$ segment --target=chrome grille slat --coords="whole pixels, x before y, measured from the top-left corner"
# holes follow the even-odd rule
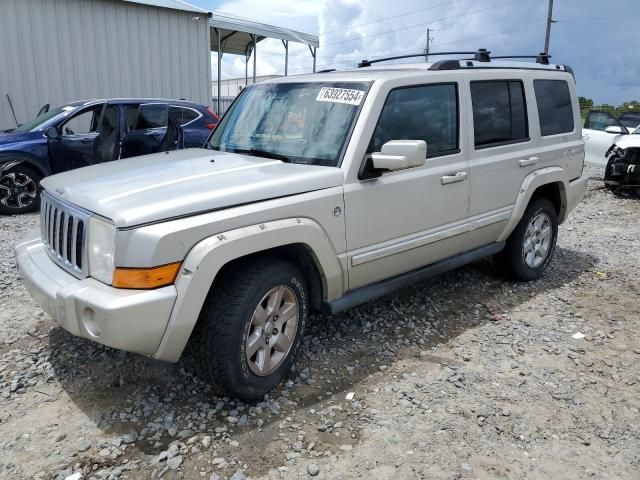
[[[42,195],[41,216],[41,231],[43,242],[50,257],[59,265],[70,273],[79,278],[84,278],[88,276],[86,256],[86,248],[87,226],[91,213],[66,203],[54,197],[45,191]]]

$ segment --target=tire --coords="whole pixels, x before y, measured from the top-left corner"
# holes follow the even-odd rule
[[[10,215],[27,213],[37,210],[40,204],[40,196],[39,183],[42,178],[40,174],[26,164],[20,163],[0,173],[0,214]]]
[[[207,379],[218,392],[244,400],[255,400],[261,398],[281,382],[290,369],[298,352],[308,315],[308,294],[304,276],[295,265],[277,258],[264,258],[251,262],[245,262],[215,282],[204,305],[190,341],[190,353],[196,363],[199,373]],[[272,308],[278,301],[279,293],[282,300],[280,309]]]
[[[551,260],[556,246],[558,227],[558,222],[555,208],[549,200],[540,197],[530,203],[520,221],[507,240],[504,251],[499,254],[498,259],[510,278],[519,281],[530,281],[539,279],[543,274]]]

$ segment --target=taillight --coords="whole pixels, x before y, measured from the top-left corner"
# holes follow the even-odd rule
[[[219,118],[211,109],[207,107],[207,111],[211,116],[214,121],[215,122],[205,124],[205,127],[212,130],[216,128],[218,121],[219,123]]]

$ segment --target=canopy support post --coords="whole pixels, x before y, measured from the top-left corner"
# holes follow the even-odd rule
[[[285,78],[288,74],[288,50],[289,52],[288,45],[288,40],[282,40],[283,44],[285,48],[285,59],[284,72]]]
[[[221,114],[221,69],[222,53],[221,34],[220,29],[216,28],[215,30],[217,38],[217,44],[218,48],[217,57],[217,114],[219,117]]]
[[[253,82],[255,85],[256,79],[256,58],[257,54],[256,43],[256,35],[252,33],[251,38],[252,36],[253,52]]]
[[[316,71],[316,47],[314,47],[312,48],[309,44],[308,47],[310,51],[313,58],[313,73],[317,72]]]

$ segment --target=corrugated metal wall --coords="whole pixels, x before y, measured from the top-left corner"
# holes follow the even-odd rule
[[[0,129],[15,126],[6,95],[10,95],[18,120],[22,122],[34,117],[42,105],[49,103],[53,107],[72,100],[111,97],[146,97],[179,98],[210,104],[211,78],[208,19],[206,15],[153,7],[114,0],[0,0]]]

